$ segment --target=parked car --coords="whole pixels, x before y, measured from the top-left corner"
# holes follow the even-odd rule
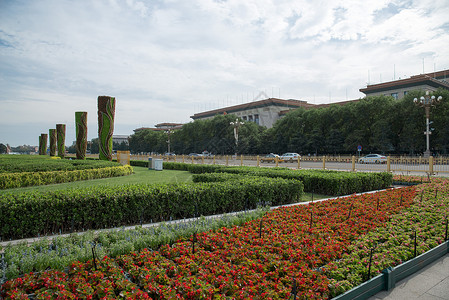
[[[187,156],[194,157],[199,157],[203,155],[196,153],[195,153],[191,153]]]
[[[377,154],[369,154],[359,159],[359,163],[363,164],[364,163],[377,163],[375,164],[386,163],[387,161],[387,157]]]
[[[283,161],[278,154],[271,153],[267,155],[266,156],[261,158],[260,161],[263,162],[275,162],[277,157],[278,161],[279,162],[283,162]]]
[[[168,156],[176,156],[176,154],[172,152],[167,152],[163,155]]]
[[[213,154],[207,151],[203,151],[201,154],[201,156],[208,157],[215,156]]]
[[[280,157],[283,161],[287,161],[291,162],[295,160],[296,160],[301,157],[298,153],[285,153],[280,156]]]

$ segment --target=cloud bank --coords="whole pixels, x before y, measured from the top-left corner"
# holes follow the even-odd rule
[[[305,100],[312,103],[327,103],[364,97],[358,90],[368,83],[376,83],[436,70],[449,69],[449,20],[449,6],[446,0],[391,1],[387,0],[371,1],[307,1],[231,0],[227,1],[199,0],[186,1],[178,0],[150,1],[122,0],[50,0],[24,1],[0,1],[0,142],[13,145],[38,143],[38,136],[59,123],[67,123],[67,145],[75,139],[74,111],[88,111],[89,138],[97,137],[96,100],[99,95],[115,96],[117,100],[115,134],[132,134],[132,129],[164,122],[189,122],[192,113],[250,101],[262,90],[269,96]]]

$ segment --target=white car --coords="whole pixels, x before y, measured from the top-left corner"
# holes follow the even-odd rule
[[[374,163],[379,164],[388,162],[387,161],[387,157],[377,154],[369,154],[359,159],[359,163],[363,164],[364,163]]]
[[[301,157],[298,153],[285,153],[279,157],[281,159],[285,161],[287,161],[291,162],[295,160],[296,160]]]

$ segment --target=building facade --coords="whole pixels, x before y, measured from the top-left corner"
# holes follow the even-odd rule
[[[124,142],[126,144],[130,143],[129,142],[128,140],[129,136],[127,135],[113,135],[112,138],[113,143],[117,143],[120,144]]]
[[[179,129],[181,129],[184,124],[182,123],[160,123],[155,125],[155,128],[147,127],[143,127],[132,130],[136,133],[142,130],[163,131],[166,131],[171,130],[171,131]]]
[[[437,72],[417,75],[408,78],[377,84],[369,85],[365,88],[359,90],[367,96],[375,96],[382,95],[391,96],[397,99],[401,99],[408,93],[413,90],[431,91],[435,91],[439,88],[449,89],[449,70],[445,70]]]
[[[273,98],[268,98],[268,99],[256,101],[238,105],[208,111],[195,114],[190,117],[194,120],[205,119],[210,119],[217,115],[233,114],[245,121],[250,122],[254,122],[259,125],[269,128],[273,127],[274,123],[287,111],[301,107],[307,108],[314,105],[305,102],[307,101],[288,99],[288,100]]]

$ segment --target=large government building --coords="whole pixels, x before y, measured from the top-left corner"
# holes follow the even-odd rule
[[[339,102],[328,104],[323,104],[315,105],[303,100],[287,99],[269,98],[263,100],[253,101],[248,103],[237,105],[196,113],[191,118],[195,120],[212,118],[217,115],[232,114],[248,122],[254,122],[262,126],[269,128],[273,127],[274,123],[290,111],[302,107],[306,109],[325,107],[333,104],[342,105],[353,102],[360,101],[360,99]],[[396,99],[401,99],[409,92],[413,90],[431,91],[435,91],[439,88],[449,89],[449,70],[443,70],[441,71],[411,76],[410,78],[402,79],[381,83],[369,85],[359,90],[367,96],[385,95],[394,97]],[[144,127],[133,130],[137,132],[144,129],[150,129],[156,131],[160,131],[175,130],[181,128],[183,124],[177,123],[161,123],[154,126],[157,128],[148,128]]]
[[[385,95],[394,97],[396,99],[400,99],[404,97],[409,91],[416,90],[435,91],[439,88],[449,89],[449,69],[441,71],[430,73],[411,76],[410,78],[403,79],[382,83],[377,84],[369,85],[365,88],[361,88],[359,91],[364,93],[367,96]]]
[[[340,105],[344,105],[348,103],[359,101],[360,99],[338,102],[330,104],[325,104],[315,105],[303,100],[296,100],[290,99],[286,100],[274,98],[270,98],[263,100],[255,101],[243,104],[197,113],[190,117],[194,120],[212,118],[216,115],[225,114],[233,114],[245,121],[254,122],[260,125],[269,128],[273,127],[274,123],[285,115],[289,111],[301,107],[308,109],[324,107],[335,104]],[[359,89],[367,96],[385,95],[399,99],[403,98],[407,93],[413,90],[435,91],[439,88],[444,88],[449,90],[449,70],[444,70],[436,72],[411,76],[410,78],[403,79],[377,84],[369,85],[365,88]]]
[[[270,98],[263,100],[255,101],[243,104],[227,107],[194,114],[191,118],[195,120],[212,118],[216,115],[233,114],[245,121],[252,122],[268,128],[271,128],[276,121],[287,111],[301,107],[307,108],[314,105],[301,100],[296,100],[290,99],[286,100],[274,98]]]

